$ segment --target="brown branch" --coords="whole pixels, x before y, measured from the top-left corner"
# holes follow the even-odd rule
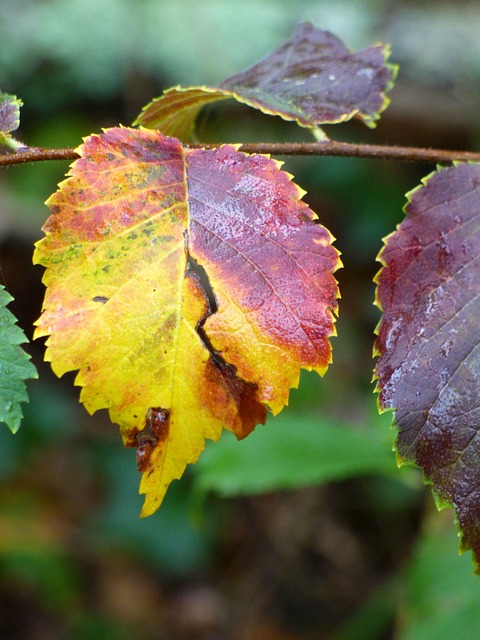
[[[407,147],[358,144],[334,141],[322,141],[324,142],[298,143],[244,143],[238,149],[247,153],[259,153],[280,156],[336,156],[408,161],[412,162],[439,163],[458,161],[473,161],[480,162],[480,153],[473,152]],[[74,149],[62,149],[28,148],[27,150],[0,156],[0,166],[47,160],[74,160],[79,156]],[[204,148],[211,149],[220,146],[219,144],[191,144],[189,148]]]
[[[26,150],[0,156],[0,166],[4,166],[38,161],[59,160],[73,160],[79,157],[74,149],[51,149],[35,147],[27,147]]]
[[[438,163],[458,161],[475,161],[480,162],[480,153],[461,151],[445,150],[410,147],[358,144],[334,141],[299,143],[267,143],[247,144],[241,145],[240,150],[249,153],[262,153],[276,155],[320,156],[334,156],[377,159],[409,161],[414,162]]]

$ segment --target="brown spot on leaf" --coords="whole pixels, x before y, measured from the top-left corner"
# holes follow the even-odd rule
[[[206,375],[207,379],[214,384],[220,376],[224,384],[227,386],[230,393],[233,397],[238,409],[239,425],[233,431],[238,439],[242,439],[251,433],[258,424],[265,424],[267,415],[267,411],[265,405],[260,402],[258,398],[258,389],[257,385],[247,382],[236,376],[236,371],[233,366],[227,363],[217,356],[211,356],[207,366]]]
[[[169,431],[169,421],[170,413],[168,410],[160,408],[150,408],[147,413],[147,417],[146,428],[149,428],[155,438],[157,443],[163,442],[167,439]]]
[[[143,472],[149,464],[150,458],[155,446],[155,442],[153,438],[147,434],[140,434],[137,440],[137,450],[136,454],[137,462],[137,468],[139,472]]]
[[[145,425],[143,431],[133,430],[137,433],[132,433],[132,438],[136,438],[133,446],[137,446],[137,468],[139,472],[145,471],[149,463],[152,453],[156,447],[161,446],[168,438],[170,422],[169,421],[170,413],[167,409],[150,407],[147,411]]]

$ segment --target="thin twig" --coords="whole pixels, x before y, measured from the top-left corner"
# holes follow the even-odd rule
[[[240,150],[249,153],[262,153],[275,155],[328,156],[397,160],[415,162],[438,163],[458,161],[475,161],[480,162],[480,153],[461,151],[381,145],[358,144],[334,141],[299,143],[267,143],[247,144],[241,145]]]
[[[17,164],[21,164],[31,162],[55,160],[73,160],[78,158],[78,155],[74,149],[65,148],[63,149],[52,149],[33,147],[29,147],[26,151],[21,151],[0,156],[0,166],[5,166]]]
[[[334,141],[320,141],[322,142],[286,143],[244,143],[238,149],[247,153],[270,154],[276,156],[336,156],[432,163],[441,163],[457,161],[469,161],[480,162],[480,153],[472,152],[396,146],[358,144]],[[0,156],[0,166],[18,164],[29,162],[56,160],[75,160],[78,156],[77,152],[73,149],[28,148],[27,150]],[[221,144],[190,144],[189,148],[204,148],[208,149],[217,148]]]

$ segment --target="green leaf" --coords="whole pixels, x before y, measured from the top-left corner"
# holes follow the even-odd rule
[[[356,117],[372,128],[389,101],[384,93],[392,87],[396,72],[396,67],[387,63],[389,51],[385,45],[378,44],[356,53],[351,53],[340,40],[328,32],[317,29],[309,22],[297,26],[292,38],[255,66],[224,81],[217,87],[176,87],[169,90],[146,106],[134,124],[161,130],[166,135],[172,135],[184,141],[191,140],[196,116],[202,107],[208,103],[231,98],[271,115],[277,115],[288,121],[296,121],[300,126],[315,129],[321,124],[342,122]]]
[[[296,414],[288,414],[270,418],[266,427],[259,427],[246,439],[238,442],[226,432],[214,447],[207,447],[195,470],[197,487],[200,492],[213,491],[224,496],[262,493],[276,490],[291,489],[362,475],[392,474],[395,470],[391,462],[391,444],[378,438],[378,431],[349,428],[342,424],[329,421],[317,416]]]
[[[461,547],[473,549],[477,564],[480,559],[480,324],[480,164],[461,164],[432,173],[418,189],[409,194],[405,219],[387,240],[379,259],[384,266],[377,277],[377,303],[383,311],[375,350],[380,357],[376,367],[380,408],[395,410],[394,421],[398,428],[397,455],[400,464],[412,462],[423,469],[426,481],[432,485],[438,508],[454,505],[461,532]]]
[[[37,373],[35,367],[29,360],[30,358],[19,345],[28,341],[23,332],[16,324],[16,318],[5,306],[13,299],[0,284],[0,422],[5,422],[14,434],[18,429],[23,416],[20,403],[29,401],[24,381],[30,378],[37,378]]]
[[[20,120],[20,108],[23,104],[22,101],[15,96],[6,94],[0,92],[0,143],[8,146],[16,148],[19,143],[12,139],[9,134],[18,128]]]
[[[405,584],[406,600],[402,607],[398,633],[395,640],[450,640],[455,637],[461,640],[477,640],[479,636],[480,622],[480,611],[478,605],[480,598],[480,584],[477,578],[472,575],[470,559],[466,556],[459,558],[452,552],[457,544],[457,536],[453,526],[428,531],[422,538],[408,570]]]

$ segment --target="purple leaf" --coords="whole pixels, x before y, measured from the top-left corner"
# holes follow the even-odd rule
[[[436,172],[424,180],[424,184],[410,194],[405,219],[388,239],[380,257],[383,267],[377,277],[377,303],[383,311],[376,342],[376,352],[380,356],[376,368],[381,409],[394,409],[394,421],[398,429],[397,450],[399,462],[412,462],[422,468],[427,482],[431,483],[439,508],[454,505],[461,532],[461,549],[473,549],[477,565],[480,560],[480,232],[480,164],[462,164]]]
[[[22,105],[22,101],[15,96],[6,94],[0,93],[0,133],[7,134],[17,129],[20,121],[20,108]]]
[[[307,128],[315,128],[322,124],[343,122],[355,117],[372,127],[389,102],[385,94],[392,86],[396,73],[396,66],[387,63],[389,48],[380,44],[368,48],[361,52],[351,53],[340,40],[328,32],[317,29],[309,23],[298,25],[291,39],[255,66],[226,80],[217,87],[176,87],[167,91],[144,108],[135,124],[161,130],[163,134],[175,136],[185,141],[191,138],[195,119],[199,111],[205,104],[231,98],[271,115],[276,115]]]

